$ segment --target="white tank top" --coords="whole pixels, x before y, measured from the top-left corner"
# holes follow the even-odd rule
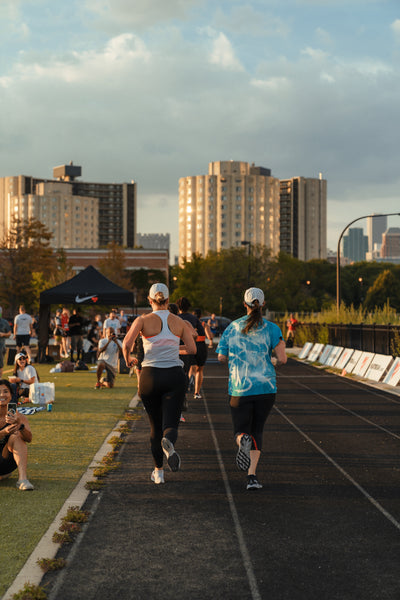
[[[179,356],[179,352],[180,338],[172,333],[168,326],[167,322],[168,318],[171,313],[167,310],[158,310],[153,313],[161,319],[162,323],[162,328],[159,334],[147,338],[143,336],[144,359],[141,366],[151,366],[161,368],[167,368],[179,366],[183,367],[183,363]]]

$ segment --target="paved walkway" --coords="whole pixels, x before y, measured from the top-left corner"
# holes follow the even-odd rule
[[[182,469],[177,473],[166,472],[166,484],[157,486],[150,481],[152,466],[146,417],[137,422],[122,451],[120,468],[113,473],[109,483],[100,495],[88,498],[92,514],[90,522],[69,553],[67,569],[44,578],[50,586],[49,600],[198,600],[225,598],[231,600],[399,600],[400,516],[399,452],[400,430],[400,400],[395,396],[315,369],[292,360],[278,371],[279,398],[265,430],[265,450],[260,461],[259,478],[265,486],[261,491],[245,491],[245,475],[237,470],[227,397],[227,369],[213,360],[206,364],[203,400],[191,401],[177,444],[182,460]]]

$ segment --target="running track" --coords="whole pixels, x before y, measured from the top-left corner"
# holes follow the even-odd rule
[[[145,417],[138,422],[121,453],[121,467],[111,476],[111,482],[101,494],[91,499],[92,517],[84,533],[70,552],[67,568],[59,575],[47,575],[44,581],[51,585],[50,600],[157,599],[192,600],[223,599],[234,600],[400,600],[400,487],[399,483],[400,397],[325,372],[292,360],[278,370],[278,401],[267,423],[258,474],[264,490],[249,492],[245,491],[245,477],[235,467],[230,415],[227,406],[227,370],[212,358],[206,365],[203,400],[190,403],[177,445],[182,457],[182,470],[177,474],[166,473],[166,486],[156,486],[149,481],[152,465],[148,445],[148,429]]]

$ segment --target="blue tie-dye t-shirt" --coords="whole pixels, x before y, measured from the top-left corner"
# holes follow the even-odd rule
[[[276,393],[276,376],[275,369],[271,362],[271,352],[283,338],[280,328],[275,324],[263,319],[263,323],[251,329],[247,334],[241,333],[246,324],[247,315],[232,322],[225,330],[217,347],[217,353],[227,356],[229,361],[229,395],[234,396],[244,396]]]

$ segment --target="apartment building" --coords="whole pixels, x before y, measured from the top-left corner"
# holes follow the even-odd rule
[[[246,162],[232,161],[219,161],[209,163],[208,174],[179,178],[179,256],[189,260],[194,252],[205,256],[211,251],[217,251],[231,247],[240,246],[242,241],[264,245],[270,248],[274,254],[279,253],[279,180],[273,177],[270,170],[262,167],[257,167]]]
[[[134,248],[136,241],[136,182],[118,184],[112,183],[84,182],[76,179],[81,176],[81,167],[71,164],[53,168],[53,179],[48,180],[23,175],[0,178],[0,236],[4,235],[10,227],[14,217],[24,220],[33,217],[39,219],[53,234],[52,247],[77,248],[89,248],[106,247],[111,241],[129,248]]]
[[[304,261],[315,259],[327,259],[327,182],[320,174],[319,178],[296,177],[280,180],[280,250],[297,258]]]

